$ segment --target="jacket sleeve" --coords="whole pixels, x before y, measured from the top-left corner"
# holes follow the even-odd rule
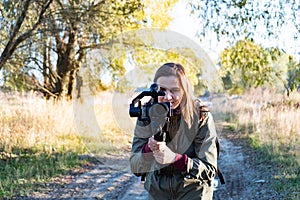
[[[206,180],[211,181],[216,174],[217,170],[217,154],[216,139],[217,135],[212,115],[208,112],[206,117],[198,128],[196,136],[194,140],[194,145],[196,157],[189,159],[189,162],[193,162],[190,165],[192,169],[189,169],[189,173],[191,176],[201,180]]]
[[[155,123],[151,123],[147,125],[145,124],[141,121],[137,120],[137,121],[134,132],[134,136],[132,142],[132,147],[130,157],[130,166],[131,170],[135,175],[140,176],[150,171],[153,163],[154,163],[154,158],[152,152],[148,153],[143,153],[143,149],[146,144],[148,143],[148,139],[155,133],[158,131],[160,124]]]
[[[130,156],[130,166],[132,173],[133,173],[138,176],[140,176],[150,171],[153,161],[153,159],[150,159],[148,158],[152,155],[143,155],[146,154],[153,154],[151,153],[142,153],[142,150],[145,144],[147,144],[148,140],[149,139],[143,138],[134,137],[133,139],[131,155]]]
[[[131,171],[136,175],[142,175],[150,171],[153,164],[155,160],[152,154],[152,152],[148,153],[143,153],[143,147],[148,143],[148,139],[152,136],[160,131],[164,125],[166,121],[166,117],[167,113],[166,110],[162,110],[165,112],[158,112],[156,111],[160,111],[161,107],[157,104],[156,104],[152,106],[151,107],[149,112],[150,120],[151,118],[150,123],[146,123],[142,121],[137,120],[134,132],[134,135],[132,143],[132,148],[130,158],[130,163]]]

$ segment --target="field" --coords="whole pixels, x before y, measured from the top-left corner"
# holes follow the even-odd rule
[[[108,154],[116,154],[129,150],[132,136],[133,122],[128,115],[127,100],[117,102],[113,102],[113,97],[120,100],[120,97],[108,93],[104,93],[97,96],[71,102],[64,101],[60,102],[45,101],[43,98],[32,93],[23,95],[19,94],[1,94],[0,109],[0,167],[2,172],[0,176],[0,197],[11,197],[15,195],[24,195],[29,192],[38,185],[43,186],[53,177],[66,173],[71,169],[78,168],[90,161],[83,158],[87,155],[95,157],[102,157]],[[114,103],[114,111],[112,103]]]
[[[269,90],[257,89],[249,91],[242,97],[236,96],[224,99],[222,98],[216,98],[212,100],[214,105],[213,109],[218,120],[224,121],[237,136],[247,142],[259,155],[256,160],[258,166],[266,164],[273,167],[269,170],[273,175],[275,180],[272,184],[274,189],[279,192],[291,196],[300,194],[299,186],[300,182],[300,124],[298,120],[300,117],[300,93],[293,93],[288,97],[284,94],[279,94]]]
[[[123,95],[116,93],[102,93],[95,96],[68,102],[56,102],[46,101],[40,96],[31,93],[21,94],[1,94],[0,121],[0,167],[2,172],[0,176],[0,198],[18,195],[24,195],[34,189],[37,185],[45,187],[51,178],[66,173],[71,169],[77,168],[89,162],[85,157],[89,155],[102,157],[109,154],[119,154],[130,149],[131,142],[135,119],[131,119],[128,115],[128,106],[131,94]],[[267,90],[258,89],[250,91],[242,97],[235,97],[217,96],[211,99],[212,111],[217,121],[230,126],[231,130],[241,137],[248,141],[250,146],[262,155],[257,160],[261,163],[267,162],[272,164],[276,181],[274,185],[275,190],[295,193],[299,193],[300,155],[300,142],[299,138],[300,132],[300,125],[298,121],[300,117],[299,107],[300,95],[295,92],[289,97]]]

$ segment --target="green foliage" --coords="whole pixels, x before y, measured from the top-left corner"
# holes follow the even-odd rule
[[[145,68],[145,72],[149,74],[153,75],[158,67],[164,63],[169,62],[181,63],[182,65],[186,67],[188,76],[190,77],[192,82],[194,85],[198,82],[198,78],[195,74],[201,74],[201,69],[204,67],[202,61],[198,59],[197,58],[191,50],[187,48],[179,49],[168,49],[167,51],[159,49],[149,48],[145,49],[140,49],[135,53],[133,57],[136,62],[137,66],[148,66],[148,70],[147,68]]]
[[[171,37],[178,37],[181,36],[173,32],[169,32],[165,33],[163,30],[149,29],[141,29],[143,30],[129,31],[116,38],[112,48],[108,49],[102,49],[91,51],[88,55],[88,61],[87,69],[95,75],[99,75],[104,78],[107,74],[101,74],[101,72],[108,72],[108,70],[112,68],[108,63],[116,62],[118,63],[119,75],[114,79],[108,80],[113,88],[123,92],[134,89],[138,87],[148,87],[153,80],[153,76],[158,67],[167,62],[177,62],[185,66],[187,73],[190,78],[193,85],[195,86],[196,94],[200,94],[207,86],[207,82],[203,81],[206,77],[202,77],[205,70],[210,67],[205,64],[201,50],[195,52],[195,49],[184,46],[176,45],[167,45],[171,42],[166,40],[164,46],[158,43],[162,42],[162,38],[166,36]],[[121,75],[125,75],[122,78]]]
[[[252,87],[256,87],[264,85],[266,83],[272,84],[279,77],[281,73],[273,68],[273,62],[277,60],[281,52],[276,49],[265,49],[249,40],[245,39],[237,42],[235,46],[226,49],[222,52],[221,57],[220,65],[221,65],[220,71],[221,75],[227,83],[227,89],[235,90],[240,89],[244,90]]]
[[[133,29],[141,26],[141,21],[144,17],[143,8],[140,1],[104,1],[50,1],[48,5],[51,4],[42,14],[46,16],[39,15],[46,2],[34,1],[21,1],[1,2],[1,11],[4,17],[0,35],[4,42],[1,44],[4,50],[0,59],[0,67],[7,66],[12,62],[16,52],[21,53],[22,57],[21,60],[30,60],[24,67],[28,69],[36,69],[35,73],[42,79],[46,80],[50,83],[44,87],[50,91],[65,94],[72,94],[73,77],[77,69],[81,66],[81,62],[85,57],[86,51],[90,49],[97,48],[109,39],[125,30]],[[114,72],[113,75],[121,75],[119,66],[120,62],[114,61],[108,66],[112,67],[109,70]],[[20,65],[14,63],[13,66],[17,69]],[[7,35],[12,33],[14,37]],[[69,91],[62,91],[67,88]],[[5,71],[10,73],[10,70]]]
[[[129,76],[130,79],[138,79],[140,76],[142,80],[136,82],[143,83],[148,83],[152,82],[154,74],[158,67],[165,63],[170,62],[181,63],[186,68],[188,76],[190,77],[192,83],[197,91],[204,88],[199,88],[200,83],[205,89],[205,84],[200,82],[199,78],[202,74],[202,71],[205,66],[203,64],[201,60],[197,58],[191,50],[186,48],[180,49],[171,49],[165,50],[148,47],[149,48],[143,48],[135,49],[131,52],[132,54],[132,58],[131,62],[136,66],[139,66],[139,69],[134,69],[136,74],[135,78]],[[125,80],[130,88],[135,88],[134,81],[131,80],[131,87],[130,84],[130,80]],[[124,87],[124,82],[121,83]]]
[[[85,55],[92,50],[104,48],[108,51],[119,51],[120,56],[108,58],[104,59],[102,55],[101,66],[87,73],[83,73],[83,80],[90,79],[91,87],[103,89],[113,88],[115,84],[104,84],[99,78],[106,74],[113,82],[122,78],[125,72],[124,62],[127,52],[120,48],[116,50],[116,43],[115,38],[121,34],[128,31],[135,30],[144,26],[153,25],[158,28],[165,28],[169,23],[171,19],[168,15],[168,11],[178,0],[169,0],[164,2],[160,2],[133,0],[125,1],[121,0],[101,1],[96,1],[92,0],[86,1],[79,0],[63,1],[54,1],[50,0],[38,1],[4,1],[0,2],[0,8],[2,19],[0,33],[0,49],[4,49],[0,59],[0,68],[7,67],[5,75],[10,76],[8,72],[10,72],[9,66],[14,66],[14,68],[24,67],[31,71],[30,77],[33,71],[39,79],[41,84],[37,89],[44,88],[50,92],[64,95],[72,93],[73,83],[78,70],[89,61]],[[22,65],[21,62],[15,62],[18,54],[21,61],[27,60],[28,62]],[[138,44],[134,42],[127,44],[131,47]],[[91,84],[92,80],[97,80],[96,82]],[[144,9],[148,9],[146,13]]]
[[[283,193],[285,197],[289,197],[289,199],[294,199],[297,195],[299,191],[300,178],[299,176],[300,166],[294,153],[289,150],[290,146],[285,145],[275,146],[271,144],[264,144],[260,141],[258,133],[257,134],[249,135],[250,139],[250,146],[255,149],[258,154],[257,162],[262,163],[269,163],[267,164],[273,167],[268,168],[272,170],[271,172],[273,175],[272,187],[277,191]]]
[[[9,74],[6,76],[5,77],[3,86],[0,88],[4,91],[19,91],[23,92],[31,89],[33,88],[27,85],[26,84],[26,78],[30,76],[27,75],[22,73],[17,73],[19,74]]]
[[[288,27],[292,34],[293,32],[295,43],[298,40],[300,32],[299,33],[300,26],[299,22],[300,16],[298,13],[300,5],[298,1],[277,1],[267,0],[263,1],[259,0],[234,0],[230,1],[208,0],[198,1],[190,0],[189,3],[193,14],[199,17],[199,26],[198,31],[200,38],[202,38],[207,35],[211,35],[213,31],[216,35],[217,39],[225,39],[232,43],[237,39],[246,38],[253,39],[256,35],[264,39],[275,38],[275,39],[280,37],[282,28]],[[287,27],[286,22],[291,22]]]
[[[286,80],[286,84],[285,86],[288,94],[293,91],[297,90],[300,85],[300,63],[297,63],[290,55],[289,60],[289,61],[287,65],[288,67],[287,77]]]
[[[154,27],[158,29],[164,29],[169,23],[171,19],[168,12],[177,1],[178,0],[169,0],[164,2],[158,1],[143,1],[142,5],[144,9],[137,18],[143,21],[143,24],[139,24],[139,26],[131,27],[115,33],[112,41],[109,37],[102,43],[106,43],[109,45],[99,46],[99,50],[91,51],[88,56],[92,55],[92,59],[87,59],[87,64],[90,71],[92,71],[96,78],[104,78],[108,81],[106,89],[115,89],[120,92],[124,92],[137,87],[136,83],[141,83],[146,81],[150,81],[154,71],[155,67],[159,66],[164,60],[171,60],[174,56],[169,55],[165,56],[163,51],[153,49],[153,39],[151,34],[141,37],[139,34],[139,28],[146,27]],[[138,66],[139,69],[134,72],[134,75],[124,76],[127,71],[126,67],[132,68],[134,66]],[[90,80],[90,87],[94,87],[92,82]]]

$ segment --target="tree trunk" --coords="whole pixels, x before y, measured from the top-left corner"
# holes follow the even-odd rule
[[[75,80],[76,69],[73,69],[73,68],[72,64],[69,63],[64,66],[66,67],[61,67],[63,65],[59,65],[60,67],[61,68],[65,68],[63,72],[61,73],[59,73],[59,77],[57,80],[56,84],[55,93],[62,99],[68,99],[68,100],[72,99],[72,95],[75,82],[74,80]]]
[[[75,50],[77,42],[77,29],[73,27],[73,29],[67,33],[68,37],[68,40],[66,44],[64,40],[63,40],[58,37],[59,36],[56,37],[57,45],[58,58],[57,63],[57,70],[58,78],[56,84],[55,91],[61,99],[68,99],[68,100],[72,99],[73,87],[74,89],[76,71],[78,70],[78,65],[75,56]]]
[[[48,59],[50,59],[50,57],[48,57],[47,52],[47,40],[44,36],[43,41],[43,77],[44,81],[43,86],[44,91],[42,91],[43,94],[46,99],[50,98],[49,97],[49,95],[47,91],[49,91],[50,86],[49,75],[47,64],[48,64]]]

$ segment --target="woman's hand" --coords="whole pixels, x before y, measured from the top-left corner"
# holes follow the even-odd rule
[[[158,149],[158,144],[156,143],[158,143],[154,138],[153,136],[149,138],[148,141],[148,146],[152,152],[159,150]]]
[[[176,153],[175,153],[169,149],[165,142],[157,142],[157,150],[152,152],[156,161],[161,164],[170,164],[175,162],[176,158]]]
[[[150,137],[148,140],[148,145],[150,149],[153,153],[153,155],[156,161],[161,164],[170,164],[174,162],[175,162],[176,158],[176,153],[172,152],[166,144],[165,142],[159,142],[154,139],[154,137]]]

